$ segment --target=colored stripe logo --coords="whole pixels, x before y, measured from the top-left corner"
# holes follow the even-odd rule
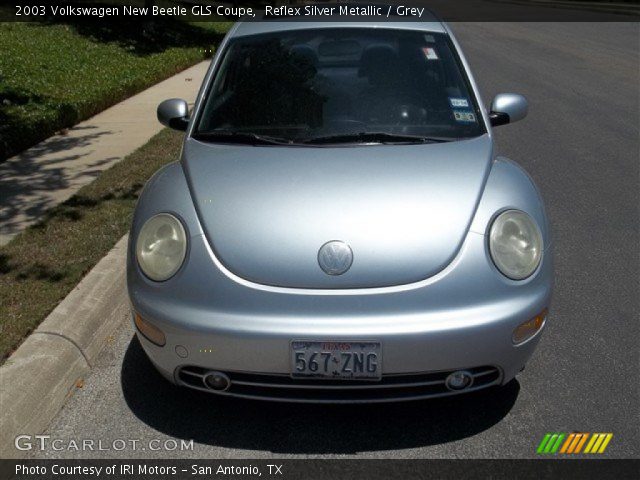
[[[613,436],[613,433],[572,433],[568,434],[562,433],[548,433],[545,434],[536,451],[539,454],[578,454],[582,453],[587,454],[600,454],[604,453]]]

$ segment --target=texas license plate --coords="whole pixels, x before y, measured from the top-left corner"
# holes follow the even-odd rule
[[[293,340],[291,344],[291,371],[293,377],[316,377],[320,378],[380,380],[382,371],[382,354],[381,343],[368,341],[360,342],[306,341]]]

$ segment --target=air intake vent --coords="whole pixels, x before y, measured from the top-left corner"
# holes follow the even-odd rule
[[[230,395],[248,398],[277,401],[338,403],[402,401],[436,397],[460,393],[448,389],[445,382],[447,378],[455,370],[429,373],[401,374],[384,375],[379,382],[339,380],[320,380],[294,379],[284,374],[260,374],[233,372],[223,372],[230,380],[229,388],[223,392],[209,388],[204,379],[212,370],[193,366],[183,366],[178,368],[176,375],[177,382],[181,385],[199,390],[225,395]],[[469,392],[499,384],[501,379],[500,371],[492,366],[465,369],[474,378],[471,387],[461,391]]]

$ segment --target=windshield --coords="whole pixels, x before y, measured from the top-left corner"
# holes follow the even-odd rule
[[[290,143],[409,143],[456,140],[484,134],[477,105],[448,38],[444,34],[385,29],[341,28],[291,31],[237,38],[231,41],[211,84],[194,135],[206,141],[285,144]]]

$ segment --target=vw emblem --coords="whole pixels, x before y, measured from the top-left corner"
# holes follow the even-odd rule
[[[323,271],[329,275],[340,275],[346,272],[351,267],[353,260],[353,254],[351,248],[345,242],[334,240],[326,243],[319,249],[318,256],[318,262]]]

